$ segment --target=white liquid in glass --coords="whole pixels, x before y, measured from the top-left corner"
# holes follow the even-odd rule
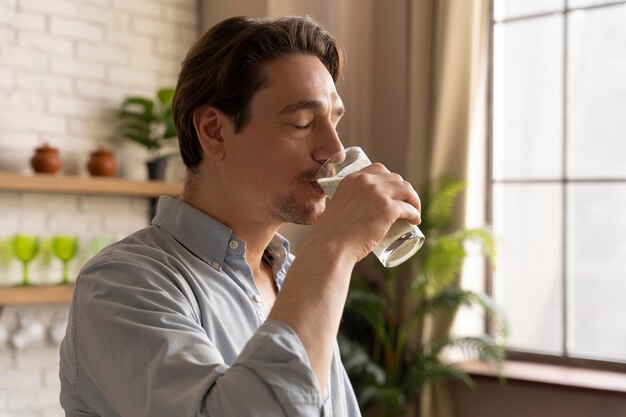
[[[374,247],[372,251],[381,261],[387,267],[392,267],[400,264],[417,252],[424,242],[424,238],[417,228],[406,220],[400,219],[393,223],[389,230],[382,240]],[[330,177],[328,178],[318,178],[317,183],[331,199],[343,178],[339,177]]]

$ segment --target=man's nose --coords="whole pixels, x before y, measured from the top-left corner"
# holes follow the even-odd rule
[[[316,142],[314,150],[313,158],[320,163],[324,162],[334,155],[342,151],[344,148],[335,127],[333,123],[329,121],[330,122],[326,123],[322,132],[320,132],[320,136]]]

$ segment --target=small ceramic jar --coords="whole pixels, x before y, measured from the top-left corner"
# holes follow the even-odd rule
[[[58,150],[55,148],[49,147],[46,143],[43,146],[36,149],[35,153],[31,159],[31,165],[35,172],[39,173],[54,174],[61,168],[62,160]]]
[[[116,163],[113,152],[107,149],[100,148],[90,154],[90,158],[87,164],[87,168],[89,172],[92,176],[100,176],[109,177],[114,175],[116,171]]]

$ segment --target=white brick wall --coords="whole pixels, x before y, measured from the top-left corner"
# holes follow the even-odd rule
[[[119,166],[118,175],[134,179],[145,178],[145,151],[134,144],[119,138],[115,131],[117,109],[125,96],[130,94],[153,95],[159,87],[174,85],[181,61],[198,34],[197,0],[0,0],[0,171],[31,173],[29,161],[35,148],[46,142],[60,149],[64,162],[61,174],[86,175],[85,165],[90,151],[103,144],[114,149]],[[147,224],[148,201],[142,198],[106,197],[0,191],[0,285],[13,284],[19,281],[21,270],[17,261],[2,259],[2,248],[14,233],[21,231],[37,234],[45,240],[58,233],[75,233],[79,235],[79,254],[71,266],[73,276],[102,241],[119,238]],[[20,351],[0,344],[0,416],[60,416],[58,370],[58,346],[47,340]],[[18,312],[25,313],[40,321],[47,327],[67,306],[0,307],[0,325],[12,333],[16,329]],[[60,262],[49,256],[39,256],[31,265],[31,281],[54,284],[61,277]],[[183,171],[179,168],[168,172],[169,179],[180,179]]]
[[[145,177],[145,150],[116,136],[114,115],[124,97],[131,94],[153,95],[159,87],[174,85],[181,61],[189,47],[198,36],[199,22],[196,0],[0,0],[0,170],[30,172],[29,159],[35,147],[45,142],[59,147],[66,162],[62,171],[67,174],[86,175],[85,163],[88,152],[105,143],[114,149],[120,166],[119,175],[137,179]],[[13,147],[15,135],[29,135],[30,139],[27,146]],[[169,173],[169,179],[180,179],[182,175],[179,162],[178,169]],[[88,125],[91,129],[75,128]]]

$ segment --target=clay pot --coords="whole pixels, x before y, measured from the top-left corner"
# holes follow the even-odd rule
[[[116,163],[113,152],[106,149],[100,148],[90,154],[90,158],[87,164],[87,168],[89,172],[92,176],[100,176],[109,177],[114,175],[116,171]]]
[[[35,153],[31,159],[31,165],[35,172],[39,173],[54,174],[59,170],[62,164],[62,160],[58,150],[55,148],[49,147],[46,143],[43,146],[36,149]]]

